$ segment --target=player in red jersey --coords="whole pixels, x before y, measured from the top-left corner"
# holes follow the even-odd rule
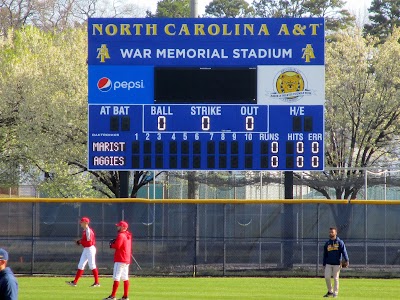
[[[116,293],[118,289],[120,280],[124,281],[124,292],[123,297],[118,300],[129,300],[128,296],[129,292],[129,265],[131,261],[132,251],[132,234],[128,230],[128,225],[125,221],[121,221],[117,224],[116,224],[118,232],[117,238],[111,241],[110,242],[110,248],[115,249],[114,258],[113,281],[112,294],[103,300],[116,300]]]
[[[86,264],[88,263],[89,267],[92,271],[95,280],[91,287],[100,287],[99,281],[99,277],[98,270],[96,266],[96,258],[95,260],[96,252],[96,239],[94,231],[89,227],[90,219],[84,216],[80,221],[80,225],[83,229],[82,238],[77,240],[76,244],[84,247],[81,256],[78,266],[78,269],[74,281],[67,281],[66,283],[71,286],[76,286],[80,277],[83,275]]]

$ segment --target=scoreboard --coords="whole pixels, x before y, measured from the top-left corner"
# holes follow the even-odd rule
[[[89,19],[88,33],[89,37],[88,164],[90,170],[250,170],[319,171],[324,169],[324,22],[323,18],[288,19],[102,19]]]

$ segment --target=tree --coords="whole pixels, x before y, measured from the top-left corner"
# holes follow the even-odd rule
[[[157,3],[157,6],[156,13],[152,15],[151,11],[146,11],[147,17],[170,18],[185,18],[190,17],[190,0],[162,0]]]
[[[303,5],[304,0],[296,0],[292,1],[276,0],[271,1],[269,0],[253,0],[253,6],[255,9],[255,15],[261,17],[299,17],[303,16],[306,12],[306,10]]]
[[[87,169],[86,161],[74,161],[69,163],[79,168],[80,172],[90,173],[93,179],[92,182],[92,188],[99,193],[102,197],[113,198],[121,198],[121,183],[120,172],[116,171],[91,171]],[[138,193],[139,189],[148,184],[152,182],[159,176],[164,172],[160,172],[153,176],[153,171],[134,171],[129,173],[134,176],[129,176],[129,185],[131,188],[128,197],[132,198],[136,198]]]
[[[364,25],[364,33],[372,35],[378,37],[381,42],[385,41],[387,37],[391,34],[396,27],[400,27],[400,0],[373,0],[369,9],[368,8],[369,14],[369,23]]]
[[[324,17],[326,21],[326,29],[330,31],[336,31],[345,28],[353,23],[355,19],[349,12],[348,10],[344,9],[345,1],[341,0],[294,0],[290,1],[284,0],[253,0],[252,4],[255,10],[255,15],[259,17]]]
[[[398,105],[400,97],[400,64],[394,63],[400,56],[400,29],[396,29],[386,42],[375,47],[376,39],[369,37],[363,38],[360,30],[344,32],[337,35],[337,42],[328,43],[326,49],[326,84],[325,147],[326,167],[331,168],[321,173],[303,174],[305,183],[322,194],[325,198],[344,199],[355,199],[363,186],[365,168],[374,167],[385,167],[397,160],[398,138],[400,131],[400,110]],[[350,222],[350,209],[346,206],[333,206],[335,218],[341,228]]]
[[[370,38],[362,38],[359,31],[353,34],[340,34],[340,42],[328,44],[327,51],[327,101],[326,106],[327,112],[326,133],[330,141],[326,150],[326,154],[328,166],[335,167],[350,167],[361,168],[373,166],[382,166],[386,163],[384,159],[394,154],[397,147],[396,137],[399,133],[399,125],[400,111],[398,105],[400,93],[399,88],[400,66],[393,63],[400,54],[400,46],[397,42],[400,36],[400,30],[397,29],[386,43],[376,48],[372,45],[375,40]],[[355,198],[359,189],[356,186],[342,190],[338,190],[336,194],[337,198]]]
[[[80,197],[91,196],[120,197],[120,181],[118,172],[95,172],[87,170],[87,67],[86,62],[87,34],[85,29],[74,29],[56,33],[49,33],[34,27],[26,27],[13,32],[0,45],[0,113],[0,166],[7,166],[6,170],[11,170],[10,165],[16,170],[21,169],[24,177],[36,185],[41,192],[53,197]],[[144,185],[153,180],[153,176],[149,176],[148,172],[137,171],[133,173],[130,196],[136,198],[137,191]],[[15,184],[19,179],[10,182],[0,181],[0,183]],[[9,180],[13,177],[8,173],[2,177]]]
[[[228,17],[232,18],[239,17],[248,17],[252,16],[254,11],[252,7],[244,0],[213,0],[210,4],[205,7],[205,16],[217,17],[221,18],[222,17]]]
[[[27,23],[29,19],[33,13],[34,1],[30,0],[19,0],[15,1],[11,0],[0,0],[0,23],[1,33],[6,34],[9,28],[19,28]]]
[[[74,196],[82,194],[86,190],[90,189],[91,183],[86,174],[82,174],[76,169],[69,167],[66,158],[73,160],[85,157],[87,112],[86,103],[86,86],[82,84],[86,79],[86,30],[66,31],[58,34],[46,33],[34,27],[28,27],[12,32],[0,49],[1,62],[0,79],[0,101],[4,106],[6,110],[13,112],[13,119],[8,125],[2,128],[7,135],[13,137],[13,142],[7,150],[10,156],[15,158],[18,163],[23,175],[44,188],[48,192],[50,178],[54,186],[55,179],[65,178],[67,174],[78,174],[69,179],[75,183],[74,188],[69,189],[70,185],[64,180],[58,186],[58,195]]]
[[[41,1],[27,0],[0,0],[0,35],[6,35],[9,29],[18,29],[27,25],[31,25],[44,30],[52,31],[56,30],[60,31],[65,29],[82,26],[90,17],[128,17],[144,15],[144,11],[137,6],[129,3],[123,0],[45,0]]]
[[[0,105],[0,172],[0,187],[13,187],[17,185],[19,181],[19,172],[18,159],[10,149],[12,149],[16,146],[15,125],[15,117],[14,115],[15,111],[11,110],[6,106]]]
[[[18,161],[18,156],[11,150],[18,146],[17,145],[16,127],[18,115],[19,99],[11,97],[6,98],[2,98],[1,94],[6,93],[6,89],[2,89],[0,84],[0,186],[10,187],[14,186],[19,182]],[[5,81],[5,75],[0,70],[0,82]],[[5,55],[0,61],[0,68],[4,68]]]

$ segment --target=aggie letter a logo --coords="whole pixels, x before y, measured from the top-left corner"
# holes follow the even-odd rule
[[[98,89],[102,92],[108,92],[112,87],[112,82],[109,78],[105,77],[103,77],[98,80],[97,85]]]

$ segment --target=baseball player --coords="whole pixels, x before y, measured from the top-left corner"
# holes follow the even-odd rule
[[[95,234],[93,230],[89,226],[90,221],[88,217],[83,217],[80,221],[80,225],[83,229],[82,238],[77,240],[76,243],[79,246],[83,246],[83,250],[81,256],[78,266],[78,269],[74,281],[67,281],[66,283],[71,286],[77,286],[79,278],[83,275],[86,264],[88,263],[89,267],[92,271],[94,278],[94,282],[91,287],[100,287],[99,281],[99,277],[98,270],[96,266],[95,258],[96,254],[96,246],[95,248],[96,241]]]
[[[124,283],[124,292],[123,297],[118,300],[129,300],[128,296],[129,290],[129,265],[131,260],[132,252],[132,234],[128,230],[128,224],[124,221],[120,221],[117,225],[116,223],[118,234],[116,239],[110,241],[110,248],[115,249],[114,258],[113,280],[114,280],[112,291],[111,295],[102,300],[116,300],[116,295],[119,285],[121,278]]]
[[[0,247],[0,300],[18,300],[18,283],[11,269],[7,267],[7,263],[9,258],[8,252],[4,249]]]
[[[337,235],[337,230],[334,226],[329,229],[329,240],[325,243],[324,247],[323,258],[323,265],[325,268],[325,273],[324,275],[328,292],[323,297],[337,297],[339,290],[339,276],[341,267],[347,268],[349,264],[349,259],[346,248],[344,243]],[[331,276],[333,277],[334,281],[334,287],[332,291]]]

